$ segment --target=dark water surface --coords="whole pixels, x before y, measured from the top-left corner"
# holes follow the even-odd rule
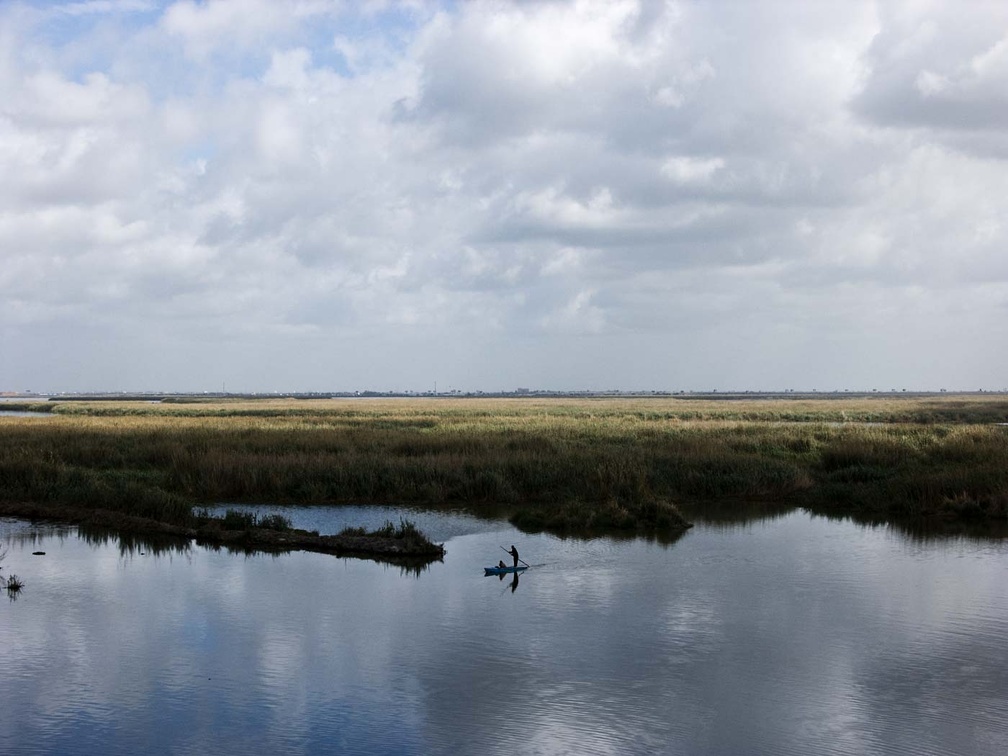
[[[582,754],[1001,754],[1008,753],[1008,542],[962,539],[915,540],[891,531],[795,514],[741,525],[699,525],[673,544],[528,536],[499,523],[441,514],[422,524],[447,545],[447,557],[418,575],[380,564],[305,553],[247,556],[197,547],[169,550],[11,521],[0,522],[2,575],[17,574],[27,585],[14,601],[0,601],[0,753],[137,754],[141,753]],[[534,567],[517,581],[482,576],[513,542]],[[348,512],[303,510],[295,517],[321,522],[323,533]],[[400,509],[376,515],[397,522]]]

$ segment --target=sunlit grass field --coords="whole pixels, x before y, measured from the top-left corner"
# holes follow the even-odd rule
[[[187,522],[196,506],[211,503],[400,503],[461,506],[475,512],[505,507],[524,528],[676,526],[675,504],[689,504],[692,510],[720,502],[784,502],[821,511],[884,519],[1005,520],[1008,516],[1008,426],[1008,397],[967,397],[733,400],[647,399],[403,399],[257,400],[206,402],[48,402],[38,406],[53,413],[47,418],[0,417],[0,501],[102,508],[170,522]]]

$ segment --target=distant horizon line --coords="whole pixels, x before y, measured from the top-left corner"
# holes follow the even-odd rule
[[[496,390],[382,390],[372,389],[350,390],[228,391],[173,390],[169,391],[137,390],[47,391],[0,391],[0,398],[5,399],[126,399],[133,398],[149,400],[161,398],[308,398],[441,397],[528,397],[615,396],[638,397],[713,396],[815,396],[852,395],[856,396],[891,395],[949,395],[1008,394],[1008,388],[952,389],[895,389],[756,389],[543,389],[517,388]]]

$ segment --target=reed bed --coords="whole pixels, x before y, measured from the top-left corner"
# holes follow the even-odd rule
[[[677,527],[674,504],[735,501],[780,501],[821,511],[878,518],[1008,519],[1008,427],[1008,401],[1003,396],[947,398],[788,400],[583,399],[238,401],[195,403],[90,402],[53,403],[50,419],[0,417],[0,500],[102,508],[170,523],[192,523],[196,506],[220,502],[324,504],[363,503],[460,504],[474,510],[507,503],[521,520],[561,530],[594,523],[601,527]]]
[[[429,539],[412,521],[400,518],[399,526],[395,525],[389,519],[382,527],[369,531],[362,527],[349,527],[340,532],[339,536],[354,538],[376,538],[391,539],[403,542],[405,548],[416,548],[430,544]]]

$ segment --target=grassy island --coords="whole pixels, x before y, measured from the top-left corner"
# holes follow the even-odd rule
[[[42,516],[62,510],[198,530],[200,506],[222,502],[312,504],[368,503],[460,506],[478,514],[505,509],[515,524],[530,530],[546,528],[557,532],[679,530],[688,527],[677,506],[695,511],[727,501],[750,502],[756,511],[769,503],[877,521],[924,521],[941,524],[1008,523],[1008,396],[960,395],[774,398],[406,399],[267,400],[142,402],[45,402],[35,406],[50,411],[47,418],[5,417],[0,411],[0,513]],[[280,539],[258,524],[250,529]]]

